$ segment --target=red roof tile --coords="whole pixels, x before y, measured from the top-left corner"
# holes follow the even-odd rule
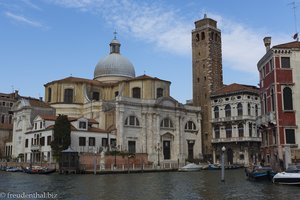
[[[300,42],[299,41],[295,41],[293,42],[292,42],[281,44],[274,46],[272,47],[275,48],[300,48]]]
[[[234,83],[229,85],[224,86],[218,90],[213,93],[212,96],[217,96],[230,94],[235,93],[250,92],[258,94],[259,93],[259,89],[255,86],[247,85],[245,85]]]

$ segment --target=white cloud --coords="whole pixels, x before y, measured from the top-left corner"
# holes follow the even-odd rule
[[[5,14],[4,12],[5,16],[17,22],[29,25],[34,27],[45,28],[41,23],[27,18],[23,16],[14,14],[10,12],[5,12]]]
[[[142,3],[137,1],[119,0],[47,0],[55,4],[71,8],[76,8],[81,10],[99,14],[109,23],[119,31],[125,32],[136,38],[155,45],[160,50],[173,53],[180,55],[191,55],[191,30],[194,28],[192,19],[183,19],[179,11],[158,3]],[[222,32],[222,49],[223,65],[241,71],[257,73],[256,65],[259,59],[264,55],[265,51],[262,40],[267,34],[262,30],[252,29],[243,24],[237,23],[231,20],[226,19],[218,15],[208,13],[208,16],[218,21],[218,26]],[[280,35],[281,41],[288,37]]]
[[[41,11],[42,9],[40,7],[33,3],[29,0],[22,0],[22,2],[31,8],[33,8],[33,9]]]

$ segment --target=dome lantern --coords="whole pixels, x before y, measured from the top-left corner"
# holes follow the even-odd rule
[[[110,46],[110,54],[99,61],[95,68],[94,75],[94,80],[97,80],[103,82],[117,82],[123,80],[129,79],[135,77],[135,70],[133,64],[125,57],[120,54],[120,49],[121,43],[117,40],[116,36],[116,32],[114,32],[115,35],[113,40],[111,41]]]

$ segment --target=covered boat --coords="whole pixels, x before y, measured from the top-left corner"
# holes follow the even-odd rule
[[[281,172],[276,174],[273,178],[273,183],[285,184],[298,185],[300,184],[300,166],[290,166],[285,172]]]
[[[51,169],[38,166],[33,166],[32,168],[26,167],[28,168],[23,168],[23,170],[25,173],[32,174],[50,174],[55,172],[57,170],[55,169]]]
[[[245,171],[247,177],[251,179],[257,179],[255,180],[262,179],[267,179],[271,180],[272,178],[275,174],[275,173],[272,169],[271,167],[255,166],[252,168],[246,168]]]

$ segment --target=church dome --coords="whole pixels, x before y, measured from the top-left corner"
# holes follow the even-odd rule
[[[121,45],[119,41],[115,38],[111,41],[110,46],[110,54],[107,56],[101,59],[100,60],[96,66],[94,73],[94,79],[96,79],[100,81],[108,82],[122,80],[135,77],[135,70],[133,64],[126,58],[120,54],[120,47]]]

